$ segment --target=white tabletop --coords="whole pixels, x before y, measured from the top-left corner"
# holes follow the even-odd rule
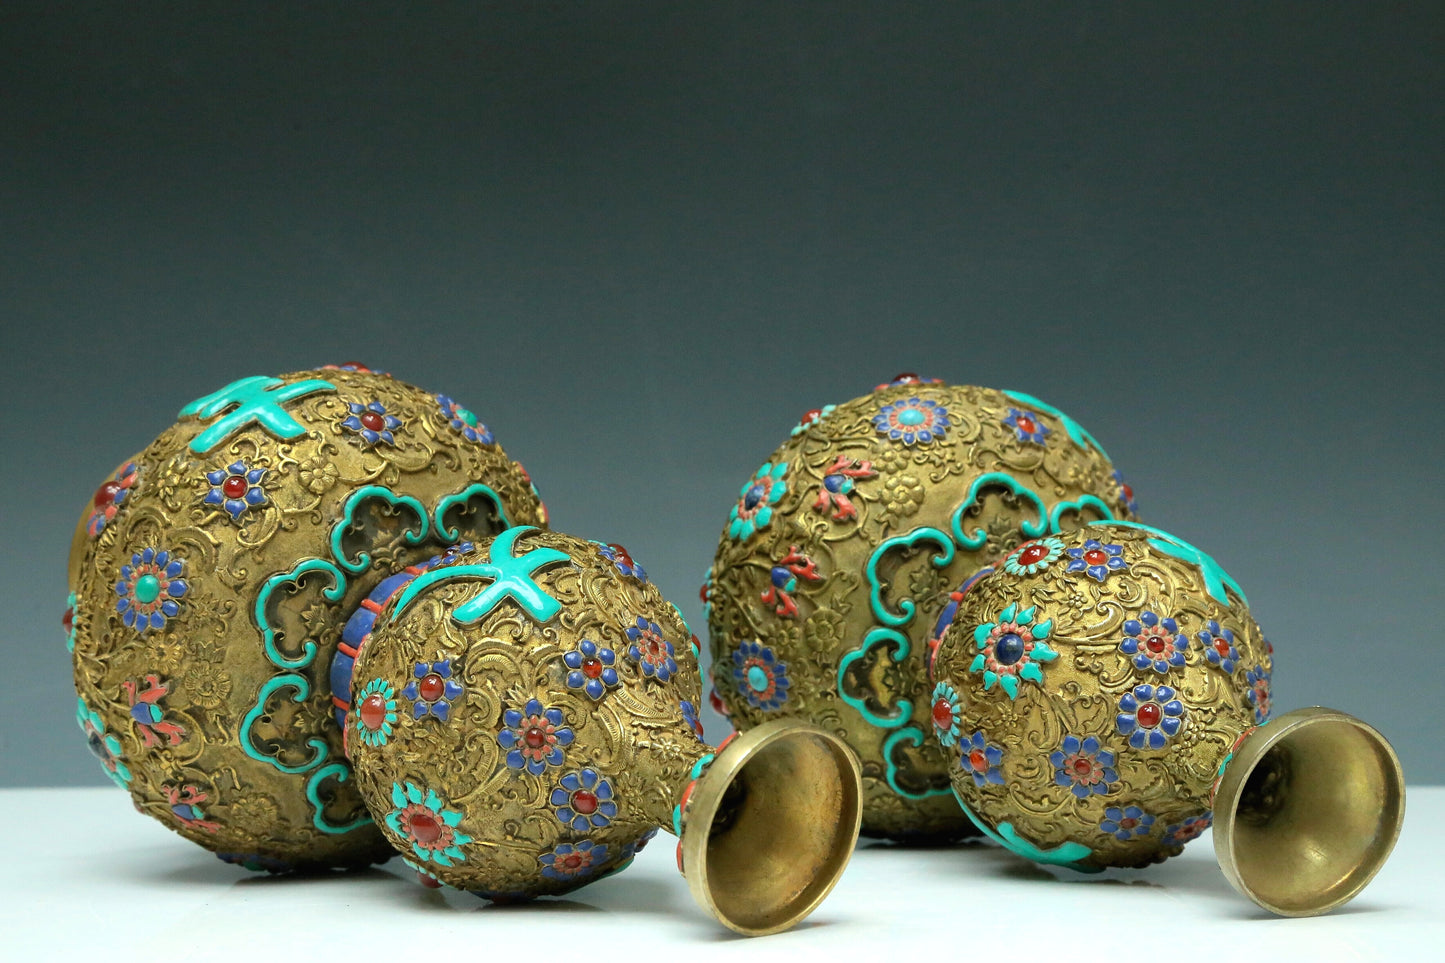
[[[1360,898],[1326,917],[1293,920],[1270,917],[1233,892],[1216,867],[1208,838],[1191,843],[1184,855],[1148,869],[1089,876],[1040,868],[990,845],[913,850],[865,840],[832,896],[806,922],[788,933],[752,940],[736,937],[703,915],[675,870],[672,836],[659,835],[628,870],[560,899],[498,907],[461,892],[424,889],[399,859],[369,871],[296,879],[252,874],[222,862],[133,810],[124,794],[112,789],[0,790],[0,822],[9,838],[5,872],[0,878],[0,960],[151,961],[323,959],[344,963],[457,959],[517,963],[575,963],[654,960],[671,953],[686,960],[751,956],[913,963],[1002,959],[1142,963],[1364,959],[1440,960],[1445,950],[1445,787],[1411,789],[1405,826],[1394,856]]]

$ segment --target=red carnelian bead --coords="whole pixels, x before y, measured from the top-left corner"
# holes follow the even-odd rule
[[[1037,424],[1033,419],[1026,416],[1022,416],[1017,421],[1018,428],[1027,434],[1034,434],[1037,430]]]
[[[586,790],[578,790],[571,796],[571,807],[578,813],[582,815],[590,815],[598,809],[598,800],[596,795]]]
[[[985,771],[989,768],[986,755],[982,750],[974,749],[969,754],[968,758],[970,766],[975,770],[981,772]]]
[[[360,415],[359,420],[363,427],[374,432],[379,432],[385,428],[385,421],[383,417],[375,412],[368,410]]]
[[[1108,556],[1103,550],[1097,549],[1092,549],[1085,552],[1084,559],[1089,565],[1095,566],[1107,564]]]
[[[583,661],[581,668],[583,673],[586,677],[594,679],[600,677],[604,668],[603,663],[598,659],[587,659]]]
[[[223,495],[228,499],[239,500],[245,495],[249,486],[246,479],[239,475],[231,475],[225,479],[221,486]]]
[[[370,730],[379,730],[385,722],[387,711],[385,698],[379,693],[373,693],[363,700],[358,710],[358,714],[363,725]]]
[[[410,833],[414,840],[423,845],[429,845],[436,842],[442,836],[442,825],[435,817],[427,813],[414,813],[410,820]]]
[[[1162,718],[1162,711],[1158,704],[1150,702],[1140,706],[1137,712],[1137,719],[1140,725],[1147,728],[1152,728],[1158,725]]]
[[[523,736],[523,740],[528,747],[534,749],[543,747],[546,743],[546,734],[541,728],[533,727],[526,730]]]
[[[74,608],[67,608],[64,613],[62,619],[62,624],[67,634],[71,632],[73,627],[75,613]]]
[[[1042,545],[1035,543],[1027,546],[1020,552],[1020,564],[1025,565],[1030,565],[1036,563],[1046,557],[1048,550]]]
[[[1077,758],[1073,764],[1073,768],[1076,773],[1080,775],[1088,775],[1092,770],[1092,765],[1089,760],[1082,758]]]
[[[953,724],[953,716],[951,704],[945,699],[938,699],[931,710],[935,726],[941,729],[950,729]]]
[[[96,492],[93,500],[95,507],[102,508],[110,504],[114,501],[116,495],[122,490],[122,486],[117,482],[112,480],[106,482],[99,487]]]
[[[424,701],[434,702],[443,697],[445,689],[445,682],[439,674],[432,672],[421,679],[418,686],[419,695]]]
[[[896,375],[892,380],[894,382],[914,382],[919,380],[919,375],[912,372],[903,372]]]
[[[584,860],[580,854],[575,852],[563,857],[562,864],[564,868],[570,871],[574,871],[582,867]]]
[[[1165,649],[1166,643],[1164,639],[1157,636],[1153,636],[1146,641],[1146,646],[1151,652],[1160,653]]]

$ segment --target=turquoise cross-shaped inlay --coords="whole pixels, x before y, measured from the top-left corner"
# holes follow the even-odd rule
[[[1248,600],[1240,586],[1212,557],[1176,536],[1145,524],[1136,522],[1113,520],[1093,523],[1132,528],[1146,532],[1155,537],[1149,539],[1148,544],[1158,551],[1199,568],[1204,578],[1206,591],[1214,598],[1226,606],[1230,605],[1225,588],[1233,589],[1243,603],[1248,606]]]
[[[560,611],[560,603],[536,584],[533,577],[541,568],[569,561],[569,555],[552,548],[536,548],[519,557],[514,554],[515,543],[520,536],[536,529],[532,526],[516,526],[503,531],[490,545],[487,562],[445,566],[426,571],[410,582],[400,596],[391,617],[393,623],[417,596],[433,585],[464,579],[484,579],[492,581],[480,594],[454,608],[451,618],[463,625],[475,623],[492,611],[502,599],[509,597],[537,622],[547,622]]]
[[[261,376],[251,376],[236,381],[185,406],[179,413],[179,417],[196,416],[202,420],[226,414],[192,440],[189,447],[198,454],[205,454],[224,442],[230,435],[254,422],[279,438],[293,439],[305,434],[305,429],[282,407],[283,403],[320,391],[335,391],[335,386],[325,380],[311,379],[285,384],[279,379]]]

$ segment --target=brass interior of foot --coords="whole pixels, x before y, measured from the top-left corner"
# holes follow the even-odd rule
[[[1215,844],[1221,867],[1237,889],[1266,909],[1285,916],[1316,915],[1344,903],[1360,891],[1384,863],[1393,848],[1403,816],[1404,788],[1399,762],[1381,734],[1353,717],[1326,709],[1307,709],[1285,715],[1247,738],[1229,764],[1216,797]]]
[[[809,914],[829,892],[847,864],[855,844],[861,817],[861,791],[857,763],[849,749],[833,735],[800,723],[781,722],[752,729],[731,743],[700,779],[694,791],[683,836],[684,871],[694,896],[726,925],[742,934],[759,935],[785,930]]]

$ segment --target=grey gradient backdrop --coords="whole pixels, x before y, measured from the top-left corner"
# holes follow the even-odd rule
[[[1320,701],[1375,721],[1397,745],[1412,782],[1441,782],[1442,580],[1445,222],[1445,11],[1439,4],[1044,5],[534,4],[393,10],[353,3],[0,6],[0,672],[0,785],[103,783],[78,734],[60,623],[68,533],[101,477],[160,431],[184,403],[237,377],[358,358],[472,405],[533,473],[560,529],[626,544],[694,623],[702,621],[696,590],[738,487],[807,408],[856,396],[900,370],[1035,392],[1089,425],[1135,484],[1145,518],[1210,550],[1243,584],[1278,651],[1276,698],[1282,708]]]

